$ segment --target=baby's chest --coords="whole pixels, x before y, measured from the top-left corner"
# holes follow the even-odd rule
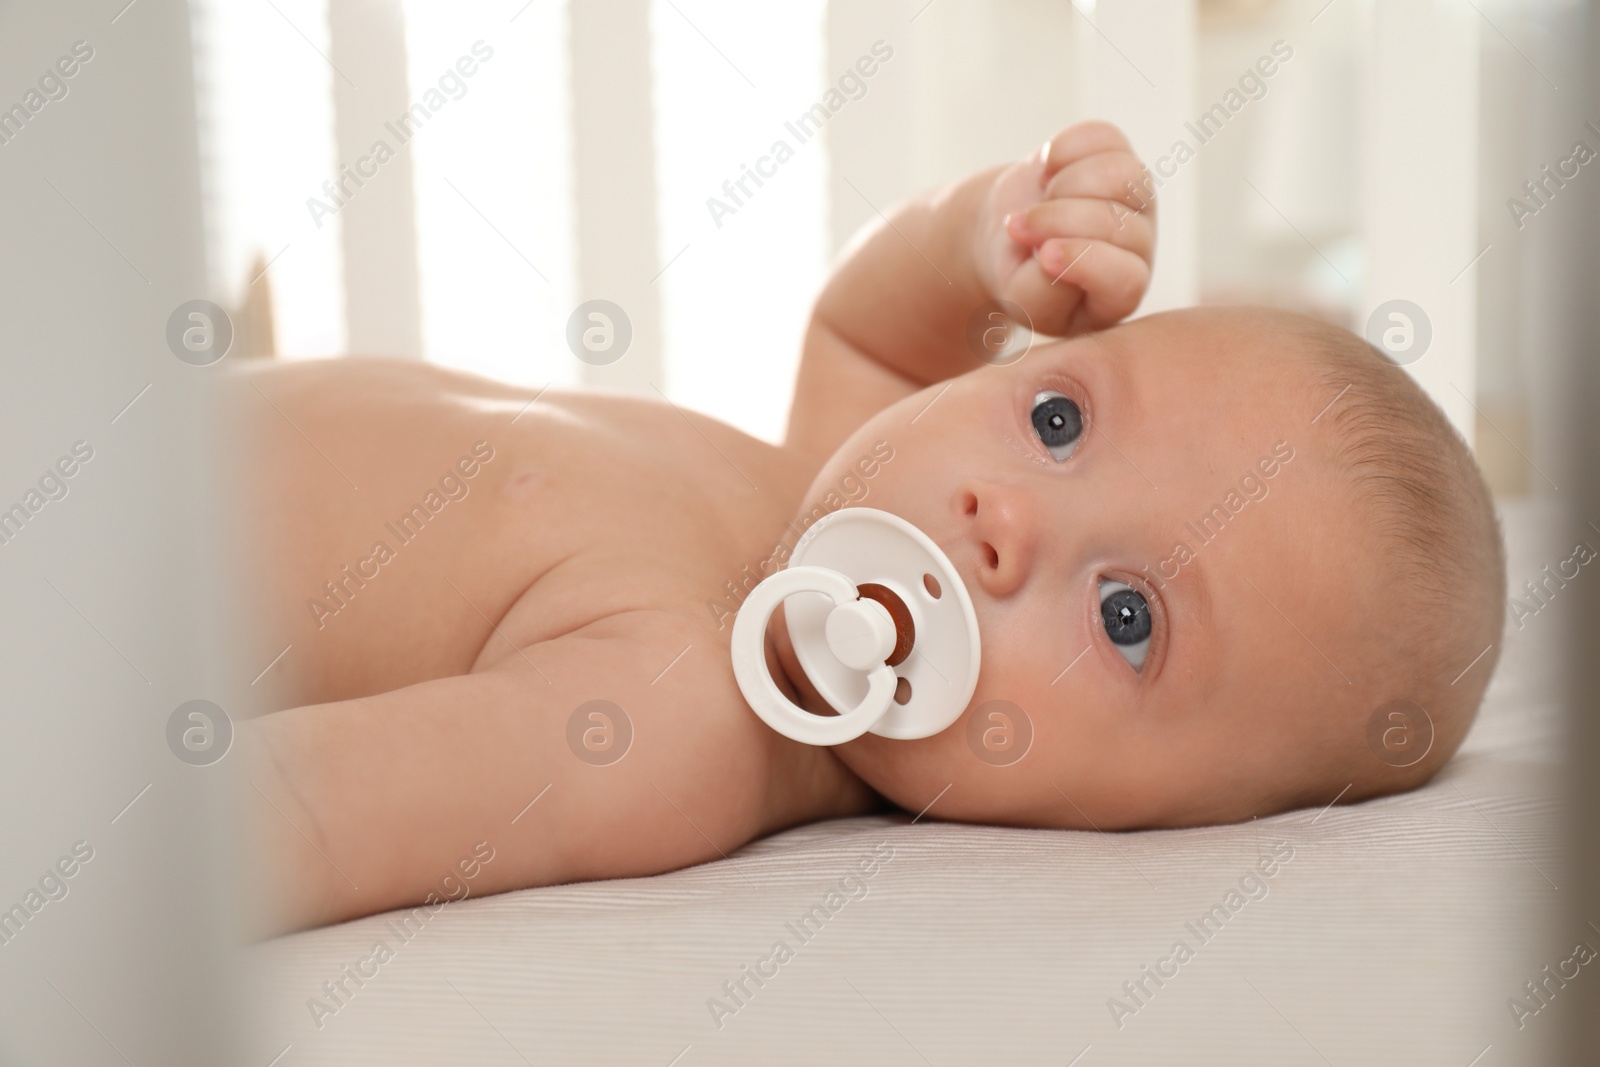
[[[806,474],[774,448],[699,416],[687,416],[664,407],[638,406],[597,419],[591,410],[530,440],[510,456],[485,540],[522,554],[522,565],[510,568],[524,593],[517,613],[544,618],[540,636],[548,638],[579,622],[628,608],[673,610],[689,604],[721,630],[714,604],[741,600],[750,576],[795,537],[787,528],[806,485]]]
[[[506,498],[513,506],[558,520],[563,530],[589,543],[606,538],[667,540],[676,532],[702,537],[716,529],[736,538],[752,535],[791,516],[809,481],[810,472],[789,453],[700,414],[667,405],[584,394],[570,399],[567,410],[540,422],[538,431],[522,442],[507,473]]]
[[[787,453],[712,420],[667,406],[632,402],[596,403],[586,396],[566,418],[549,418],[513,455],[504,475],[502,498],[506,521],[547,556],[561,560],[597,557],[613,568],[630,569],[627,560],[645,564],[629,581],[670,587],[673,575],[734,568],[731,577],[793,518],[811,475]]]

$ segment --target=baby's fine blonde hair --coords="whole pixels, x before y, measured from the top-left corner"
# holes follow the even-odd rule
[[[1425,783],[1453,754],[1470,728],[1499,655],[1507,598],[1504,543],[1490,492],[1464,439],[1406,371],[1354,333],[1316,320],[1299,319],[1295,328],[1309,339],[1316,396],[1337,397],[1319,420],[1328,424],[1329,460],[1352,482],[1354,507],[1375,539],[1373,561],[1390,607],[1384,617],[1364,620],[1368,665],[1382,681],[1381,700],[1412,701],[1426,712],[1434,733],[1426,757],[1406,767],[1379,757],[1368,737],[1351,738],[1349,774],[1354,783],[1346,801],[1403,791]]]

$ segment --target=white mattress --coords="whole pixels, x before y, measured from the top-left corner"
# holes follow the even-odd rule
[[[1543,615],[1507,635],[1505,657],[1477,726],[1452,764],[1424,791],[1356,806],[1296,812],[1236,826],[1114,835],[984,828],[880,816],[817,824],[755,843],[721,862],[651,878],[522,891],[449,905],[403,944],[382,915],[280,939],[248,949],[258,1020],[252,1063],[306,1064],[749,1063],[1333,1064],[1442,1064],[1480,1067],[1535,1062],[1553,1040],[1559,1001],[1518,1021],[1507,1004],[1543,966],[1567,959],[1576,941],[1596,932],[1552,928],[1561,883],[1555,645],[1560,621]],[[1507,508],[1513,586],[1560,558],[1549,512],[1524,503]],[[1190,930],[1282,841],[1294,855],[1206,941]],[[395,954],[334,1014],[315,1020],[307,1000],[383,941]],[[865,858],[893,849],[859,891],[803,941],[792,927]],[[722,988],[769,955],[780,939],[794,952],[768,979],[740,1006]],[[1193,953],[1160,988],[1147,978],[1141,1005],[1123,993],[1181,939]],[[1137,1011],[1113,1013],[1110,997]],[[714,1021],[711,997],[728,1008]]]

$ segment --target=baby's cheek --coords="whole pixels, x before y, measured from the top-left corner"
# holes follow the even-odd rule
[[[1063,598],[1055,595],[1025,596],[996,601],[985,598],[976,603],[981,634],[981,667],[974,705],[985,699],[1003,698],[1016,701],[1032,714],[1041,703],[1058,701],[1086,658],[1081,627],[1073,627]]]

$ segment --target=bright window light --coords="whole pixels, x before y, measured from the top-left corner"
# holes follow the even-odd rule
[[[573,385],[579,368],[562,342],[573,284],[566,5],[541,3],[528,6],[513,20],[437,3],[408,3],[407,8],[408,69],[413,100],[438,89],[464,54],[478,65],[458,99],[449,85],[448,100],[408,142],[414,160],[425,359],[522,385]]]
[[[784,124],[813,106],[824,94],[824,0],[764,6],[718,0],[655,0],[651,11],[661,263],[671,262],[657,283],[662,299],[666,390],[672,399],[771,441],[780,440],[809,309],[825,277],[827,261],[826,154],[820,134],[801,144]],[[747,191],[731,214],[713,216],[708,198],[731,203],[722,185],[744,179]],[[785,140],[794,154],[780,165],[770,158],[776,141]],[[758,186],[744,174],[758,165],[772,173]]]
[[[290,358],[341,353],[345,346],[340,228],[336,216],[317,228],[305,205],[335,173],[332,71],[324,57],[328,52],[327,0],[276,0],[276,5],[193,0],[196,47],[196,72],[207,204],[208,250],[215,291],[236,308],[257,276],[256,258],[271,264],[266,276],[272,292],[277,354]]]

